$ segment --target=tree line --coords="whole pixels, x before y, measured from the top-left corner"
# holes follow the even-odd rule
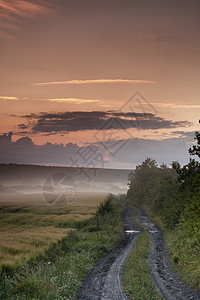
[[[154,215],[159,216],[165,229],[172,232],[171,250],[175,263],[186,266],[187,271],[193,272],[194,282],[194,286],[200,288],[200,267],[197,273],[197,262],[200,266],[200,259],[199,255],[200,251],[200,163],[197,159],[200,158],[200,133],[196,131],[195,136],[196,144],[188,150],[191,156],[196,156],[196,159],[190,157],[189,163],[183,166],[177,161],[173,161],[170,168],[165,165],[158,166],[154,159],[148,158],[140,165],[136,167],[135,171],[130,173],[129,177],[128,186],[129,186],[127,195],[129,199],[138,205],[144,206],[148,206]]]

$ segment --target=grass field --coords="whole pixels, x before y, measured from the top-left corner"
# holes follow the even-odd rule
[[[58,208],[42,205],[15,205],[1,205],[1,211],[2,237],[2,255],[0,281],[0,299],[10,300],[41,299],[76,299],[77,292],[82,281],[89,271],[94,268],[97,261],[120,245],[124,237],[123,224],[121,218],[121,214],[123,210],[123,202],[112,198],[111,203],[108,196],[104,202],[105,194],[92,194],[86,195],[82,194],[77,196],[77,201],[81,206],[75,205],[71,205],[64,208]]]
[[[105,198],[106,194],[104,193],[82,193],[77,195],[74,201],[70,205],[63,207],[56,207],[48,205],[44,200],[41,194],[1,195],[0,202],[0,270],[13,269],[19,264],[40,253],[45,251],[51,244],[65,237],[69,231],[74,229],[76,223],[85,219],[87,219],[94,215],[98,204]]]

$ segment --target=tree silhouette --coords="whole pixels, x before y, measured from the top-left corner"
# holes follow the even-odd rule
[[[192,155],[197,155],[200,159],[200,132],[196,132],[195,134],[195,138],[193,138],[197,140],[197,145],[195,145],[191,148],[188,149],[190,150],[188,150],[191,156]]]

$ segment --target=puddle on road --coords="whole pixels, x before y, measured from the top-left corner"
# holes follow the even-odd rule
[[[124,232],[129,233],[140,233],[140,231],[136,230],[127,230]]]

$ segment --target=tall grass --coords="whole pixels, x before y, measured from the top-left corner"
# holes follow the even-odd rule
[[[37,256],[39,252],[43,252],[54,243],[64,238],[69,231],[77,229],[77,223],[92,217],[95,213],[97,204],[104,199],[104,194],[97,195],[92,202],[92,195],[87,196],[85,193],[83,196],[79,195],[78,198],[78,203],[82,206],[77,206],[55,207],[44,204],[44,202],[37,202],[35,198],[32,202],[27,199],[27,201],[23,200],[22,204],[13,203],[9,205],[9,199],[3,203],[1,203],[0,210],[0,273],[2,268],[7,268],[14,269],[22,262],[26,261],[33,256]],[[37,205],[34,203],[40,203]]]
[[[77,291],[83,279],[86,275],[95,265],[97,260],[104,256],[118,245],[119,245],[124,237],[123,226],[121,219],[121,213],[124,207],[113,200],[112,206],[112,210],[102,215],[98,212],[92,217],[86,220],[78,221],[75,224],[76,229],[69,232],[68,235],[50,247],[43,253],[31,259],[27,262],[18,266],[15,270],[4,269],[1,275],[0,299],[63,299],[75,299]]]

